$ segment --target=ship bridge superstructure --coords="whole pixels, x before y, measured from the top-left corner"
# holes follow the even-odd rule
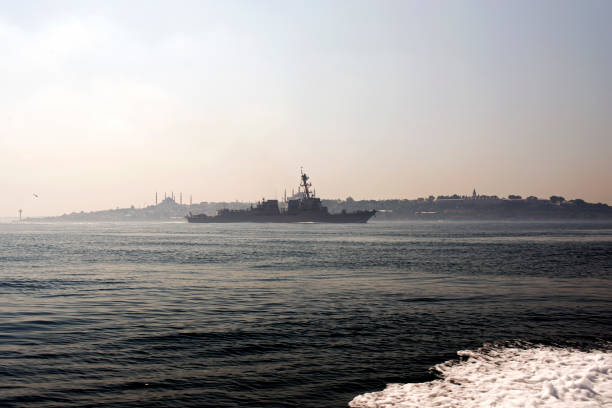
[[[327,207],[322,206],[320,198],[315,197],[314,190],[312,192],[310,189],[312,185],[307,174],[301,171],[300,181],[300,189],[303,189],[303,194],[301,199],[288,200],[287,213],[291,215],[306,211],[327,215],[328,213]]]

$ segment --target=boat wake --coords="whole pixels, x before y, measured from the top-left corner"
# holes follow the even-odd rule
[[[560,407],[576,408],[612,406],[612,350],[581,351],[577,349],[530,345],[529,347],[511,346],[483,347],[475,351],[465,350],[458,352],[460,359],[445,362],[432,368],[441,378],[426,383],[390,384],[382,391],[363,394],[354,398],[348,405],[353,408],[470,407]]]

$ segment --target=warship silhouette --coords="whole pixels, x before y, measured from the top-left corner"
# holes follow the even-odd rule
[[[242,222],[275,223],[315,222],[320,223],[365,223],[375,214],[377,210],[366,210],[351,212],[344,210],[340,213],[329,213],[327,207],[322,206],[320,198],[316,197],[308,176],[301,170],[300,183],[300,188],[297,199],[293,197],[286,202],[286,208],[280,208],[278,200],[263,200],[247,209],[241,210],[219,209],[216,216],[209,216],[205,214],[190,214],[185,217],[191,223],[229,223]]]

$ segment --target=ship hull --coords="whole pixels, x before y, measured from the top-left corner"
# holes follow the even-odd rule
[[[263,223],[302,223],[306,222],[325,223],[365,223],[374,215],[376,211],[361,211],[352,213],[326,214],[291,214],[269,215],[238,214],[234,214],[227,216],[206,216],[198,215],[186,217],[189,223],[240,223],[244,222]]]

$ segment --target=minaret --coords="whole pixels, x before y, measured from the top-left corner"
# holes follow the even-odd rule
[[[155,204],[157,207],[158,203],[158,195],[156,191],[155,196]]]
[[[182,192],[180,192],[180,204],[182,205],[183,204],[182,199]]]
[[[19,214],[19,221],[22,221],[22,209],[20,209],[18,210]]]
[[[192,195],[190,195],[190,204],[189,204],[191,207],[192,203]]]

